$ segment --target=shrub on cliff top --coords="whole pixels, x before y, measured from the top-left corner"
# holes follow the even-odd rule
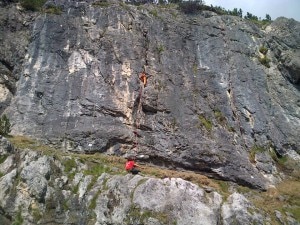
[[[44,4],[45,4],[46,0],[22,0],[20,1],[23,8],[27,10],[33,11],[37,11],[41,9]]]
[[[204,2],[201,0],[190,0],[186,1],[182,1],[178,3],[180,4],[178,4],[181,11],[187,14],[192,14],[196,13],[196,12],[201,10],[204,6]]]

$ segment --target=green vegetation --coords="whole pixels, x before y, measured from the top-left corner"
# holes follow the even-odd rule
[[[263,54],[264,55],[266,55],[268,51],[268,48],[264,47],[266,46],[262,46],[259,48],[259,52]]]
[[[164,50],[164,46],[161,44],[157,46],[157,50],[158,54],[161,54]]]
[[[227,125],[227,121],[225,116],[223,116],[222,112],[219,110],[214,110],[214,115],[219,124],[224,125],[222,126],[226,126]]]
[[[1,164],[7,159],[8,155],[0,155],[0,164]]]
[[[45,154],[48,155],[54,155],[62,151],[58,151],[58,150],[47,145],[45,145],[41,143],[37,140],[32,139],[28,137],[22,136],[14,136],[12,137],[8,137],[8,140],[13,144],[15,148],[23,149],[27,149],[27,148],[32,150],[41,151]]]
[[[287,212],[292,214],[296,221],[300,221],[300,184],[299,180],[285,180],[285,181],[277,185],[276,188],[271,188],[266,192],[262,192],[252,191],[252,201],[256,207],[262,210],[270,215],[272,220],[272,224],[278,224],[275,214],[275,210],[281,211],[284,216]]]
[[[94,2],[93,1],[92,6],[97,7],[107,7],[111,5],[110,3],[105,0],[101,0],[99,1]]]
[[[7,159],[8,155],[0,155],[0,164],[1,164]],[[5,173],[4,175],[1,171],[0,173],[0,178],[5,175]]]
[[[235,131],[234,127],[232,127],[227,123],[227,119],[226,118],[222,113],[220,110],[216,109],[215,111],[214,109],[214,115],[217,121],[220,125],[224,127],[230,132],[235,132]]]
[[[96,207],[97,200],[101,192],[101,190],[98,190],[97,192],[93,197],[90,203],[89,208],[90,209],[94,210]]]
[[[250,162],[255,163],[255,155],[260,152],[265,152],[266,150],[265,148],[260,146],[254,145],[250,150],[249,154],[249,158]]]
[[[270,68],[270,61],[271,61],[268,57],[264,55],[265,56],[260,57],[259,60],[260,63],[268,68]]]
[[[187,14],[194,14],[201,10],[204,6],[204,2],[201,0],[189,0],[187,1],[181,1],[178,3],[179,9],[183,12]]]
[[[161,222],[159,223],[165,224],[169,224],[171,218],[165,213],[161,212],[156,212],[148,210],[142,210],[134,205],[131,205],[131,206],[128,212],[127,213],[127,217],[125,220],[125,224],[131,224],[140,223],[142,224],[147,221],[148,218],[155,218]]]
[[[204,127],[206,128],[206,130],[210,132],[212,129],[212,122],[208,119],[207,119],[202,115],[200,115],[198,116],[199,120]]]
[[[11,132],[10,127],[11,129],[11,123],[10,125],[9,119],[6,115],[5,113],[0,119],[0,135],[5,136],[6,136]]]
[[[24,221],[24,219],[23,219],[21,210],[19,207],[19,210],[16,215],[16,217],[15,217],[13,222],[12,225],[22,225]]]
[[[267,56],[266,53],[267,55],[268,50],[265,46],[261,46],[259,49],[259,52],[263,55],[258,58],[259,62],[268,68],[270,68],[270,60]]]
[[[45,4],[46,0],[21,0],[20,3],[21,1],[21,6],[26,10],[35,11],[37,11],[41,10],[42,6]]]
[[[42,217],[42,215],[39,209],[39,208],[34,207],[33,209],[31,205],[31,213],[35,223],[37,223]]]
[[[73,180],[74,177],[76,173],[76,170],[77,164],[74,158],[69,158],[71,159],[63,160],[62,163],[64,167],[64,171],[67,173],[68,179]],[[74,193],[74,190],[73,191]]]
[[[154,10],[150,10],[149,13],[155,17],[157,18],[158,16],[158,12],[155,8]]]
[[[62,12],[61,8],[57,6],[53,5],[49,5],[42,11],[49,14],[53,14],[60,15]]]
[[[62,203],[62,206],[64,210],[65,211],[69,210],[70,207],[69,206],[68,200],[66,199],[64,199]]]

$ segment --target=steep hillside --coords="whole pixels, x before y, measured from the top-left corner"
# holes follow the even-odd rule
[[[82,153],[86,151],[122,155],[134,151],[133,147],[138,141],[137,153],[146,155],[149,163],[176,169],[182,168],[205,173],[210,176],[233,181],[253,187],[264,189],[279,180],[276,162],[286,156],[299,161],[299,144],[300,124],[299,59],[300,27],[298,22],[282,18],[275,21],[263,30],[250,22],[235,16],[222,16],[206,11],[193,15],[185,15],[173,5],[163,7],[149,4],[136,6],[115,1],[109,2],[56,0],[46,2],[45,11],[33,13],[22,10],[19,5],[9,4],[1,8],[1,49],[0,53],[1,79],[1,111],[7,114],[12,124],[12,135],[24,135],[39,139],[63,149]],[[148,82],[145,89],[139,79],[141,71],[146,71]],[[135,138],[135,130],[139,138]]]

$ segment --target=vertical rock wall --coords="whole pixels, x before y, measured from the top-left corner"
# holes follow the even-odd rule
[[[209,12],[188,16],[173,8],[166,8],[149,5],[134,6],[116,2],[104,4],[91,1],[81,2],[60,1],[47,1],[48,5],[55,4],[63,9],[60,15],[41,13],[32,24],[28,49],[21,64],[23,69],[16,73],[19,78],[10,106],[6,110],[13,124],[12,133],[16,135],[28,135],[46,140],[60,146],[66,150],[102,152],[117,154],[126,154],[134,144],[135,138],[133,133],[137,119],[141,122],[138,131],[140,138],[138,152],[149,155],[149,162],[169,167],[191,169],[256,187],[264,187],[267,182],[263,176],[267,173],[249,161],[249,151],[253,146],[272,147],[279,154],[291,153],[297,158],[299,149],[299,91],[297,81],[293,84],[286,80],[277,67],[279,63],[267,34],[254,25],[238,17],[228,16],[219,16]],[[269,49],[267,55],[271,60],[270,69],[258,62],[261,55],[258,49],[265,44]],[[144,69],[148,76],[148,85],[140,92],[141,85],[138,76]],[[138,105],[142,105],[142,111],[137,113]]]

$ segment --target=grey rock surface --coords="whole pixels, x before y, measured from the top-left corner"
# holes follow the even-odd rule
[[[1,8],[1,29],[8,31],[0,33],[7,44],[0,46],[7,53],[0,55],[1,70],[8,77],[13,77],[11,94],[3,100],[3,106],[12,123],[12,134],[17,135],[27,135],[44,140],[68,150],[83,152],[99,152],[122,155],[129,151],[135,142],[133,131],[137,129],[140,136],[138,153],[150,156],[147,161],[158,165],[204,172],[211,176],[218,177],[265,190],[270,181],[264,177],[266,166],[255,166],[249,160],[248,154],[253,146],[272,147],[278,156],[282,156],[291,151],[299,154],[300,117],[299,112],[299,22],[282,19],[276,20],[264,31],[248,21],[232,16],[219,16],[213,13],[204,12],[195,16],[188,16],[173,8],[163,8],[152,5],[133,6],[115,1],[106,5],[96,4],[90,0],[76,3],[64,0],[46,2],[60,7],[62,11],[60,15],[45,13],[35,14],[19,11],[14,4]],[[259,48],[264,45],[268,47],[267,57],[271,60],[269,69],[259,62]],[[150,78],[140,97],[141,84],[137,76],[144,70]],[[16,29],[4,25],[13,24]],[[2,88],[9,89],[8,82]],[[17,16],[9,18],[10,12]]]
[[[254,206],[242,195],[238,193],[234,193],[228,197],[227,201],[222,207],[222,215],[223,223],[224,225],[237,224],[265,224],[265,220],[264,222],[263,217],[258,211],[256,211]]]

